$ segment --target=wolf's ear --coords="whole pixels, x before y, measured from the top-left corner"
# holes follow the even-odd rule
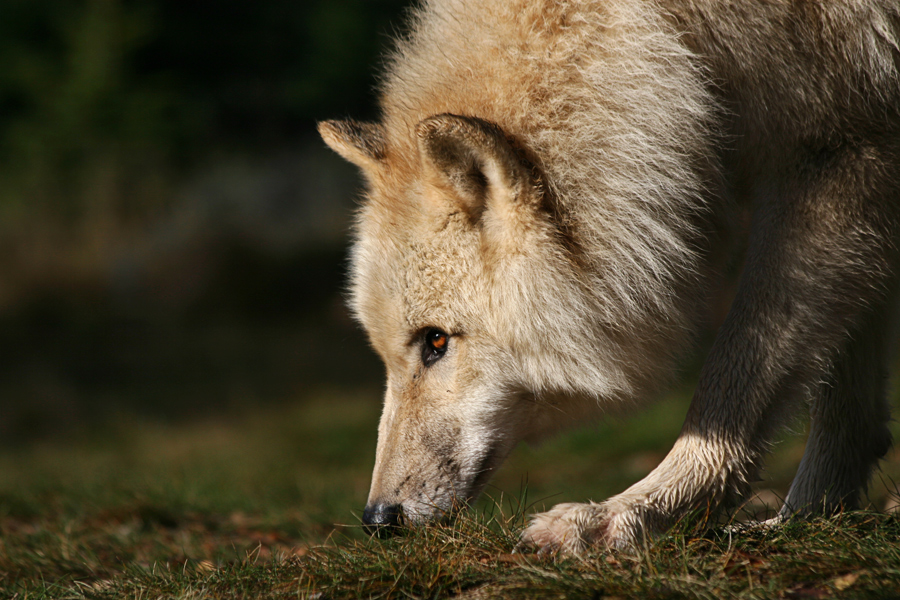
[[[384,136],[382,126],[374,123],[364,123],[351,120],[331,120],[318,122],[318,130],[322,138],[328,146],[348,161],[367,171],[377,169],[384,157]]]
[[[447,114],[440,114],[421,121],[416,128],[420,151],[425,161],[439,178],[452,187],[465,205],[464,207],[475,222],[488,206],[511,208],[522,203],[532,203],[540,197],[540,183],[532,165],[515,150],[500,127],[481,119]]]

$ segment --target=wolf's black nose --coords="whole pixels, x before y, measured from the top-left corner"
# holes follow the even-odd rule
[[[379,537],[386,537],[396,534],[402,519],[402,508],[400,504],[392,505],[388,505],[379,503],[367,506],[364,510],[362,521],[367,532],[371,535],[376,535]]]

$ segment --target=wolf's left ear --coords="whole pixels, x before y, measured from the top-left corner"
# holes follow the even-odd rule
[[[384,157],[385,146],[383,129],[381,125],[373,123],[364,123],[351,120],[332,120],[319,122],[318,131],[326,144],[345,159],[366,171],[373,171],[379,168]]]
[[[487,207],[512,208],[523,203],[533,204],[541,198],[540,178],[536,174],[534,167],[515,150],[500,127],[481,119],[447,114],[440,114],[421,121],[416,128],[421,154],[439,179],[450,185],[456,192],[473,221],[478,220]]]

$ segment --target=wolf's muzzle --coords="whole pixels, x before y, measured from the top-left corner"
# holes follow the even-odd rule
[[[388,537],[396,534],[400,525],[402,524],[402,506],[398,504],[390,505],[379,503],[367,506],[364,510],[362,520],[365,529],[367,533],[381,537]]]

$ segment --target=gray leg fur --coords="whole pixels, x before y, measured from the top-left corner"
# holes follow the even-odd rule
[[[883,313],[873,317],[867,327],[851,340],[838,357],[824,381],[819,384],[812,399],[810,432],[805,453],[779,516],[783,519],[795,514],[833,513],[843,509],[858,508],[860,491],[865,489],[873,468],[890,447],[891,435],[887,427],[890,413],[886,395],[889,334],[889,320]]]

